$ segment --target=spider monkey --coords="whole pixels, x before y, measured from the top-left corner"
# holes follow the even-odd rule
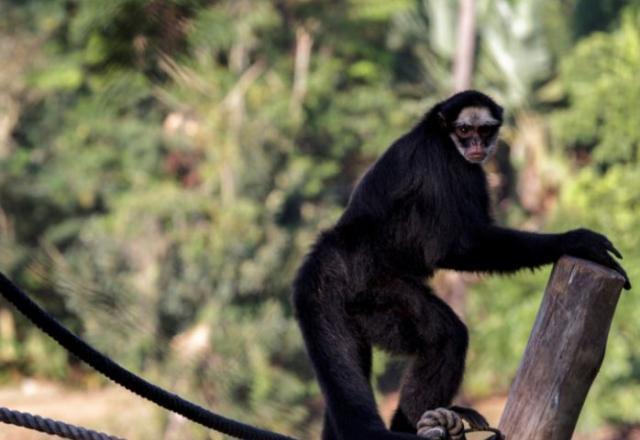
[[[436,296],[423,282],[440,268],[468,271],[507,273],[555,262],[564,254],[584,258],[615,269],[625,277],[625,289],[631,287],[624,270],[609,253],[621,258],[620,254],[605,236],[584,228],[556,234],[531,233],[496,226],[491,216],[485,173],[481,166],[494,153],[503,115],[503,109],[486,95],[476,91],[466,91],[454,95],[431,108],[416,126],[393,143],[365,174],[355,188],[344,212],[335,225],[321,234],[299,270],[293,285],[293,305],[306,347],[327,404],[322,439],[415,439],[416,424],[424,410],[450,405],[462,381],[468,341],[467,328],[450,307]],[[411,363],[403,378],[399,404],[388,431],[379,415],[370,383],[372,345],[395,354],[411,356]],[[452,407],[471,423],[483,427],[487,421],[471,408]]]

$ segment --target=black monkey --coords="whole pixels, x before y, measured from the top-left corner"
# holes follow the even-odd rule
[[[451,308],[433,294],[423,281],[439,268],[506,273],[553,263],[563,254],[585,258],[615,269],[626,278],[625,288],[631,288],[625,272],[610,254],[622,257],[606,237],[586,229],[578,229],[559,234],[538,234],[497,227],[491,219],[485,174],[480,165],[493,153],[502,121],[502,108],[486,95],[476,91],[465,91],[435,105],[414,128],[396,141],[366,173],[354,190],[346,209],[335,226],[321,234],[299,271],[294,284],[293,304],[306,346],[327,403],[323,439],[415,439],[416,423],[425,410],[449,405],[462,380],[468,340],[467,329]],[[369,380],[372,344],[394,353],[412,356],[412,362],[403,379],[400,402],[388,431],[378,413]],[[478,424],[485,424],[484,419],[472,410],[455,408]]]

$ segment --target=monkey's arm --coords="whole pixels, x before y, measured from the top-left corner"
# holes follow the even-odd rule
[[[621,259],[621,255],[613,245],[604,235],[585,229],[578,229],[558,234],[545,234],[521,231],[491,225],[487,225],[473,230],[461,238],[455,249],[438,264],[439,267],[465,271],[508,272],[513,272],[523,268],[534,268],[554,262],[565,254],[587,259],[614,269],[623,275],[627,281],[625,287],[630,289],[630,284],[624,270],[609,253],[610,252]]]
[[[534,268],[554,262],[563,254],[563,241],[562,234],[543,234],[514,230],[490,225],[472,230],[462,236],[450,254],[443,259],[438,266],[444,268],[466,271],[480,271],[513,272],[523,268]]]

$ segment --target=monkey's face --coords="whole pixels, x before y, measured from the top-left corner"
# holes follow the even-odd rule
[[[495,152],[499,129],[501,124],[500,121],[493,117],[489,109],[485,107],[467,107],[462,109],[454,122],[449,124],[450,130],[449,134],[453,142],[457,149],[468,162],[481,164],[487,161]]]

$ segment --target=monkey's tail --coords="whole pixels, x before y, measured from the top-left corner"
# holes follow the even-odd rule
[[[105,376],[132,392],[166,409],[181,415],[192,421],[211,429],[236,438],[250,440],[295,440],[290,437],[233,420],[212,412],[177,395],[169,392],[149,382],[126,369],[98,351],[66,328],[33,301],[4,275],[0,271],[0,293],[20,311],[23,315],[67,350]]]

